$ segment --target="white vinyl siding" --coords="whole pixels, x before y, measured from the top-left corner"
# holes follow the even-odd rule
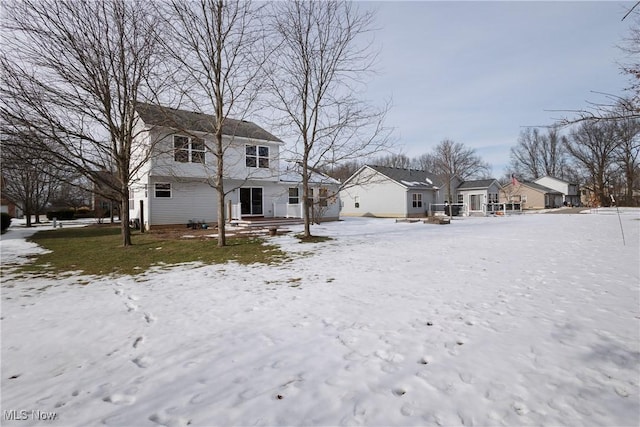
[[[204,183],[197,183],[193,182],[187,183],[186,182],[170,182],[172,190],[172,198],[162,198],[154,197],[149,200],[151,216],[148,220],[151,225],[176,224],[187,224],[189,220],[195,219],[199,221],[214,222],[217,216],[217,197],[214,189]]]

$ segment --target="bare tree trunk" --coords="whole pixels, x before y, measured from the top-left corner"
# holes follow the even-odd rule
[[[217,194],[217,208],[218,240],[218,247],[226,246],[226,223],[224,178],[224,161],[223,157],[224,153],[222,143],[222,125],[219,125],[215,136],[216,140],[216,157],[217,167],[215,181],[215,187]],[[221,116],[217,115],[217,120],[221,120]]]
[[[32,214],[31,203],[27,201],[25,204],[24,209],[24,215],[26,219],[26,227],[31,227],[32,225],[32,217],[31,219]]]
[[[312,207],[314,201],[310,198],[309,183],[309,174],[308,167],[306,161],[307,157],[306,154],[303,158],[302,171],[302,176],[303,198],[304,202],[303,206],[304,210],[304,229],[303,236],[307,238],[311,237]]]
[[[129,225],[129,189],[126,183],[122,187],[120,192],[124,195],[121,201],[120,206],[121,235],[122,239],[122,243],[124,247],[132,245],[131,232]],[[141,228],[145,226],[142,223]]]

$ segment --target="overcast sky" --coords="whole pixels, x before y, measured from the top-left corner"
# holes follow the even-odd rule
[[[588,101],[601,102],[606,100],[598,92],[620,95],[628,84],[628,77],[620,73],[619,64],[626,59],[619,47],[627,33],[631,20],[620,21],[635,2],[433,2],[429,1],[361,3],[361,7],[376,8],[376,43],[380,50],[378,74],[371,79],[366,96],[376,103],[391,97],[393,104],[386,123],[393,128],[401,151],[411,157],[425,153],[446,137],[473,147],[482,158],[493,166],[493,177],[502,177],[509,160],[509,150],[516,142],[523,127],[550,125],[565,113],[550,111],[586,108]]]

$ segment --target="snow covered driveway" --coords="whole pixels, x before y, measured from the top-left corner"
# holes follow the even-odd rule
[[[313,233],[331,235],[335,240],[316,244],[299,244],[291,235],[270,238],[295,255],[293,261],[283,266],[191,265],[132,277],[108,278],[69,277],[25,280],[7,275],[2,279],[2,425],[88,426],[371,425],[506,425],[636,426],[640,424],[640,210],[624,210],[621,217],[626,243],[624,247],[616,211],[600,210],[598,214],[544,215],[457,219],[447,226],[402,223],[381,219],[353,219],[316,226]],[[3,261],[38,248],[3,238],[1,245]]]

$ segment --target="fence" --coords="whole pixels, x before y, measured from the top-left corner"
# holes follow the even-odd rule
[[[466,214],[467,210],[466,208],[466,204],[462,203],[445,204],[435,203],[429,204],[429,209],[427,213],[429,216],[438,215],[446,215],[457,216],[461,215]]]
[[[275,203],[275,201],[272,205],[272,215],[263,215],[266,217],[270,216],[278,218],[303,218],[302,205],[303,204]],[[236,220],[240,220],[242,216],[242,208],[240,203],[236,203],[231,205],[231,219]]]
[[[302,204],[298,203],[299,204],[280,203],[282,204],[273,203],[273,216],[283,218],[281,217],[288,218],[303,218],[302,211]]]
[[[486,214],[508,215],[506,214],[521,213],[522,211],[522,207],[521,203],[509,202],[507,203],[492,203],[486,204]]]

